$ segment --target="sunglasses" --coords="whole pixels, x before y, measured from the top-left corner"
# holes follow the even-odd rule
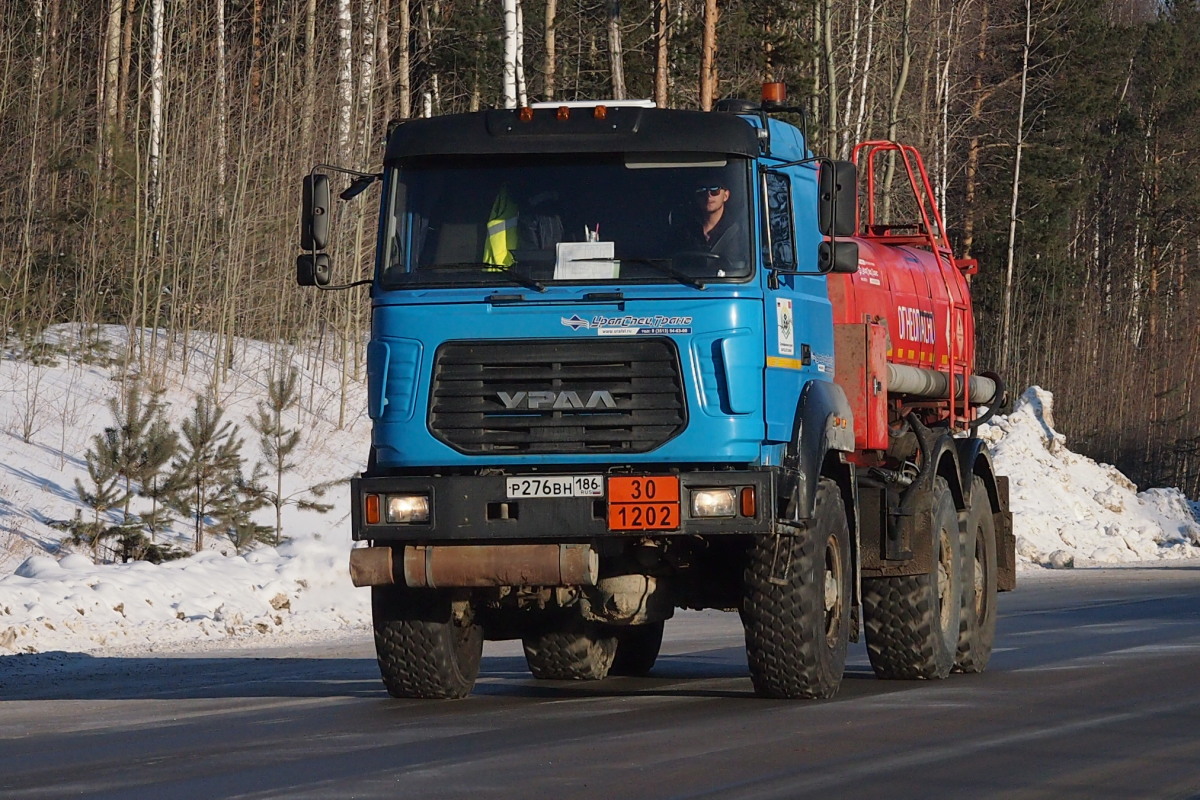
[[[697,195],[702,195],[706,194],[713,197],[718,196],[723,191],[725,187],[717,185],[712,186],[699,187],[694,190]]]

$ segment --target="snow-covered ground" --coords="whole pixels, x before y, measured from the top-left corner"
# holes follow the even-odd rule
[[[228,541],[210,541],[202,554],[161,564],[97,564],[89,552],[62,547],[63,532],[49,523],[71,519],[81,507],[73,483],[87,478],[83,456],[93,435],[112,423],[105,401],[120,391],[120,366],[98,366],[58,355],[52,364],[35,365],[23,359],[0,358],[0,654],[51,651],[125,652],[213,646],[235,637],[271,637],[277,641],[333,636],[369,624],[368,591],[351,587],[346,566],[350,547],[348,490],[339,485],[325,498],[336,505],[326,514],[287,508],[283,517],[287,541],[278,548],[260,547],[240,557]],[[1050,393],[1031,387],[1011,412],[980,431],[991,444],[999,472],[1009,475],[1019,558],[1024,570],[1175,558],[1200,558],[1200,530],[1194,505],[1175,489],[1153,489],[1141,493],[1115,469],[1071,452],[1054,428]],[[179,342],[163,373],[170,418],[176,426],[191,410],[196,394],[214,391],[229,419],[240,425],[248,461],[257,457],[256,439],[247,422],[265,393],[264,371],[282,356],[302,370],[302,407],[289,412],[288,425],[304,429],[296,470],[285,478],[285,494],[331,478],[348,477],[362,468],[369,440],[363,385],[351,383],[343,410],[340,375],[335,363],[256,342],[238,341],[230,372],[219,383],[212,380],[213,342],[193,334],[185,370]],[[49,331],[52,341],[77,350],[78,328],[62,326]],[[124,349],[124,329],[107,328],[100,331],[118,353]],[[175,542],[186,547],[192,534],[186,523],[175,523]],[[268,509],[260,513],[259,522],[273,522]]]

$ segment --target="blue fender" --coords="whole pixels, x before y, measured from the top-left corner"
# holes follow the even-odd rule
[[[787,446],[783,461],[785,473],[778,500],[778,519],[797,521],[811,518],[817,486],[828,455],[833,452],[852,452],[855,448],[853,418],[850,405],[841,387],[829,381],[812,380],[806,383],[798,401],[791,440]]]

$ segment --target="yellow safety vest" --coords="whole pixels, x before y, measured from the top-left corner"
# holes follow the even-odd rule
[[[511,251],[517,247],[518,239],[518,208],[509,195],[506,187],[502,187],[493,204],[487,224],[487,231],[482,260],[485,264],[495,265],[496,269],[510,267],[516,261]]]

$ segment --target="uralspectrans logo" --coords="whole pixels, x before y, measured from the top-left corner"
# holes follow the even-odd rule
[[[693,316],[671,316],[661,315],[645,316],[627,315],[615,316],[595,315],[589,320],[575,314],[568,318],[560,318],[560,323],[576,332],[583,330],[594,331],[599,336],[668,335],[690,334],[692,330]]]

